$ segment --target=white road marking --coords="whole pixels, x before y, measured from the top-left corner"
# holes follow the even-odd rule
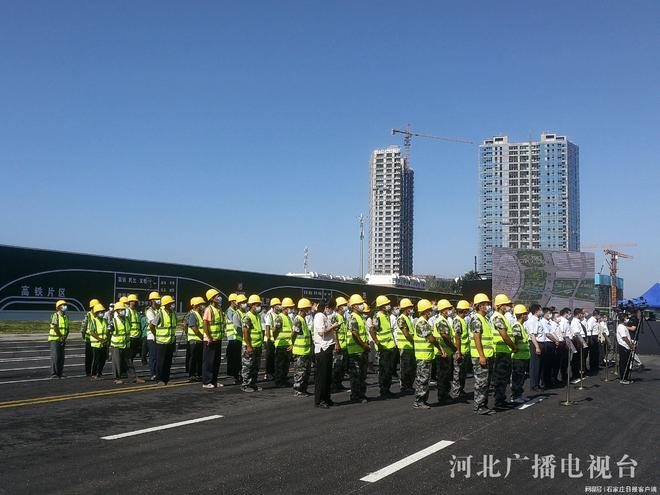
[[[532,406],[546,399],[548,397],[546,396],[539,396],[529,401],[517,408],[517,409],[522,410]]]
[[[49,356],[42,356],[40,357],[24,357],[4,358],[0,358],[0,363],[18,362],[27,361],[32,361],[49,360],[52,358]],[[66,358],[73,358],[84,357],[84,354],[66,354]]]
[[[39,352],[44,353],[50,351],[50,347],[46,347],[42,348],[38,348],[25,350],[6,350],[0,351],[0,354],[11,353],[27,353],[32,352],[36,353]],[[82,351],[85,348],[81,347],[73,347],[67,345],[66,348],[67,351],[78,350]],[[20,348],[23,349],[25,348]]]
[[[6,381],[0,382],[0,385],[8,384],[23,383],[30,382],[58,380],[53,378],[47,377],[44,378],[27,379]],[[67,376],[60,378],[62,379],[77,378],[84,377],[87,375],[75,375],[73,376]]]
[[[378,481],[399,470],[424,458],[455,443],[454,441],[443,440],[398,461],[375,472],[371,473],[359,480],[363,481],[373,483]]]
[[[4,369],[0,369],[0,372],[24,371],[27,370],[49,369],[51,369],[51,366],[36,366],[32,367],[14,368]],[[82,364],[65,364],[64,367],[84,367],[84,365]]]
[[[162,430],[168,429],[191,424],[207,421],[215,419],[224,418],[220,415],[213,415],[210,416],[184,421],[168,424],[160,426],[143,429],[125,433],[101,437],[101,439],[106,440],[113,440],[133,436],[147,433]]]

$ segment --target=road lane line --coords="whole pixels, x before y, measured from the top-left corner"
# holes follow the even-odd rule
[[[25,361],[40,361],[49,360],[52,358],[49,356],[32,356],[30,357],[18,357],[4,358],[0,358],[0,363],[20,362]],[[65,358],[75,358],[84,357],[86,354],[67,354]]]
[[[189,420],[168,424],[160,426],[143,429],[125,433],[101,437],[100,438],[104,440],[113,440],[133,436],[177,427],[222,418],[222,415],[214,415],[210,416]]]
[[[529,401],[517,408],[519,410],[523,410],[536,404],[546,399],[548,397],[546,396],[539,396]]]
[[[44,377],[46,378],[42,378],[26,379],[16,380],[4,381],[0,382],[0,385],[23,383],[43,381],[54,381],[58,380],[58,379],[49,377]],[[65,379],[85,377],[87,375],[74,375],[72,376],[65,376],[59,379]]]
[[[387,466],[360,479],[362,481],[373,483],[378,481],[401,469],[418,461],[455,443],[454,441],[442,440],[405,458]]]

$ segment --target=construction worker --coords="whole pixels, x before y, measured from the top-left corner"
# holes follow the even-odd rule
[[[512,355],[512,365],[511,382],[512,398],[511,402],[515,404],[521,404],[529,400],[524,394],[524,382],[529,370],[530,354],[530,349],[529,338],[525,328],[524,323],[528,316],[527,308],[521,304],[513,306],[513,313],[516,318],[516,322],[512,327],[512,336],[517,349]]]
[[[136,372],[133,364],[130,335],[131,331],[130,326],[130,321],[127,315],[127,309],[125,303],[119,301],[115,305],[112,324],[113,330],[110,340],[110,345],[112,350],[113,358],[112,362],[115,381],[114,384],[123,384],[123,378],[129,378],[129,373],[134,383],[144,383],[144,380],[137,378]]]
[[[363,316],[367,311],[367,307],[361,295],[357,294],[350,295],[349,302],[348,302],[351,312],[348,318],[347,327],[348,328],[346,345],[348,354],[348,367],[351,385],[350,401],[356,403],[364,403],[368,402],[366,395],[367,362],[370,348],[366,326]]]
[[[262,309],[262,302],[260,296],[254,294],[249,296],[247,303],[249,309],[243,318],[242,324],[243,340],[242,369],[242,374],[243,378],[242,389],[245,392],[251,392],[263,390],[257,384],[257,379],[262,352],[263,340],[263,333],[260,316]]]
[[[68,308],[65,300],[58,300],[55,305],[56,311],[50,318],[50,326],[48,340],[50,348],[51,361],[52,365],[51,370],[51,378],[63,378],[63,372],[66,342],[69,332],[69,319],[66,313]]]
[[[298,312],[294,319],[291,333],[292,351],[294,362],[294,379],[293,388],[295,397],[304,397],[312,395],[307,390],[311,368],[312,334],[307,324],[306,317],[310,312],[312,308],[312,304],[309,299],[303,298],[298,301]]]
[[[198,382],[202,380],[202,369],[203,355],[205,344],[205,324],[202,316],[205,300],[203,297],[197,296],[190,299],[191,310],[187,316],[187,333],[189,361],[188,370],[189,378],[189,382]]]
[[[414,325],[414,345],[417,370],[415,384],[415,400],[413,403],[413,408],[418,409],[430,409],[427,402],[429,393],[429,386],[431,378],[431,370],[436,348],[441,357],[446,357],[446,353],[434,335],[433,328],[428,321],[434,307],[430,300],[422,299],[417,303],[417,308],[419,316]]]
[[[400,354],[400,385],[401,383],[400,392],[403,394],[410,394],[415,392],[413,386],[416,375],[416,360],[414,350],[414,328],[411,318],[414,312],[414,306],[411,300],[407,298],[400,299],[399,308],[400,313],[397,322],[397,344]]]
[[[459,300],[456,306],[456,314],[452,321],[452,327],[454,338],[455,351],[453,359],[453,375],[450,396],[454,400],[463,398],[466,394],[464,389],[469,359],[470,341],[467,325],[465,318],[470,308],[470,303],[466,300]]]
[[[107,358],[108,326],[107,322],[103,316],[106,307],[99,303],[92,308],[93,317],[88,322],[87,326],[90,337],[90,344],[92,348],[93,357],[91,369],[92,379],[101,379],[104,366]]]
[[[89,303],[89,311],[86,313],[81,326],[81,332],[85,347],[85,372],[86,376],[90,377],[91,373],[93,357],[93,353],[90,340],[89,327],[90,322],[94,317],[93,308],[101,302],[97,299],[91,299]]]
[[[204,341],[203,354],[203,388],[216,388],[223,385],[218,383],[219,368],[221,363],[222,339],[225,333],[226,317],[221,308],[221,296],[217,289],[212,288],[206,291],[206,298],[208,305],[204,313],[203,322]]]
[[[488,409],[487,404],[491,375],[493,364],[494,349],[493,342],[493,330],[490,323],[486,318],[486,314],[490,308],[489,304],[490,300],[486,294],[479,293],[474,296],[473,304],[475,311],[470,320],[470,333],[471,337],[470,346],[471,357],[475,382],[474,387],[474,412],[478,414],[494,414],[495,410]]]
[[[288,377],[288,372],[291,359],[292,346],[291,341],[292,322],[289,316],[290,309],[296,306],[291,298],[286,297],[281,300],[281,305],[277,305],[274,312],[272,320],[272,335],[275,347],[274,378],[276,387],[284,388],[289,386]]]
[[[332,392],[337,392],[346,390],[342,382],[343,381],[348,362],[348,355],[346,346],[347,338],[347,330],[345,317],[344,315],[347,309],[348,302],[344,297],[340,296],[336,298],[336,310],[330,318],[330,324],[340,324],[337,330],[337,344],[335,348],[335,352],[333,358],[333,367]]]
[[[226,355],[227,363],[227,374],[234,378],[234,384],[242,384],[241,367],[242,341],[242,321],[244,316],[247,311],[247,297],[243,294],[234,295],[234,300],[230,301],[231,317],[228,312],[228,317],[229,321],[227,329],[227,338],[228,342]]]
[[[151,291],[148,297],[150,306],[146,313],[148,324],[147,342],[149,354],[149,362],[150,380],[155,382],[157,373],[157,348],[155,339],[156,329],[156,325],[158,321],[161,303],[161,297],[159,293],[155,291]]]
[[[161,298],[161,303],[156,320],[153,324],[152,331],[155,337],[156,353],[156,380],[159,385],[167,385],[170,378],[170,373],[173,356],[176,346],[176,340],[177,318],[174,309],[175,300],[171,295],[166,295]]]
[[[371,336],[378,351],[378,364],[379,368],[378,379],[381,399],[387,399],[395,396],[390,390],[392,379],[395,343],[393,336],[390,318],[391,302],[387,296],[381,295],[376,298],[377,312],[372,320],[373,324],[370,330]]]
[[[493,377],[495,408],[507,408],[509,405],[506,399],[506,390],[511,378],[511,353],[518,351],[512,339],[511,325],[505,313],[509,311],[511,303],[510,299],[504,294],[497,294],[494,301],[495,310],[490,319],[491,325],[493,329],[493,344],[494,348]]]
[[[126,299],[128,300],[124,303],[126,310],[126,315],[129,323],[130,331],[130,355],[132,360],[141,353],[142,335],[140,321],[140,316],[137,308],[139,300],[136,294],[129,294]]]
[[[264,328],[264,342],[265,364],[265,369],[264,380],[268,381],[273,379],[275,364],[275,346],[272,334],[273,328],[273,320],[275,313],[281,311],[281,300],[276,297],[270,299],[269,309],[264,316],[263,326]]]
[[[453,372],[453,355],[457,348],[453,339],[453,330],[448,318],[453,306],[447,299],[440,299],[436,305],[437,313],[434,322],[434,336],[444,351],[444,356],[436,352],[435,358],[437,365],[437,382],[438,402],[445,402],[449,397]]]

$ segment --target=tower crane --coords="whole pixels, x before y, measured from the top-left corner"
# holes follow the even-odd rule
[[[405,130],[393,128],[391,131],[392,135],[400,134],[404,134],[404,143],[406,164],[410,164],[410,153],[412,138],[413,137],[425,138],[450,142],[455,142],[467,144],[474,144],[474,142],[466,139],[455,138],[425,134],[413,131],[410,128],[410,124],[408,124]]]
[[[614,311],[617,305],[617,287],[618,259],[633,259],[634,257],[615,250],[614,248],[627,247],[636,247],[637,243],[618,243],[616,244],[586,244],[582,245],[582,249],[602,249],[605,256],[610,258],[608,263],[610,267],[610,301],[611,311]]]

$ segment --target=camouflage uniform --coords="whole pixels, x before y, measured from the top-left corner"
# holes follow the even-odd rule
[[[286,347],[275,347],[275,354],[274,379],[276,386],[284,386],[288,385],[288,373],[291,360],[291,351]],[[277,331],[278,332],[282,330],[282,313],[273,313],[272,330],[273,332]]]
[[[491,379],[492,363],[492,358],[486,358],[487,362],[485,366],[481,366],[478,357],[472,357],[473,373],[475,381],[474,386],[474,411],[476,412],[478,409],[487,407],[488,395],[488,391]],[[482,333],[482,327],[481,322],[476,316],[470,320],[470,329],[471,333]]]
[[[451,350],[445,349],[447,356],[443,358],[439,353],[436,357],[437,375],[437,383],[438,401],[442,401],[448,398],[451,385],[451,381],[453,372],[453,356],[450,354]],[[438,319],[437,324],[438,332],[444,344],[443,335],[450,337],[451,333],[446,319]]]
[[[342,345],[340,352],[335,352],[333,355],[333,360],[332,385],[334,389],[342,389],[344,384],[342,384],[348,365],[348,355],[345,342]],[[330,318],[330,326],[338,323],[337,313],[335,312]]]
[[[462,359],[459,363],[457,353],[454,353],[453,358],[453,377],[451,387],[450,396],[452,399],[456,399],[460,397],[460,395],[465,394],[464,388],[469,360],[469,355],[462,355]],[[452,323],[454,334],[460,336],[462,332],[462,327],[459,318],[454,318]]]
[[[359,400],[366,399],[366,391],[367,387],[366,382],[369,352],[367,351],[358,354],[348,354],[348,369],[351,387],[350,396],[350,400]],[[351,313],[348,320],[348,332],[353,332],[359,335],[359,325]]]
[[[307,389],[311,370],[312,359],[310,354],[304,355],[294,355],[294,381],[293,386],[294,390],[298,392],[307,393]],[[303,331],[301,327],[301,323],[299,319],[295,318],[292,325],[292,335],[295,334],[297,338],[302,338],[301,336]]]
[[[509,384],[511,376],[511,352],[498,352],[496,350],[493,363],[493,381],[495,404],[497,406],[506,405],[506,389]],[[495,315],[492,320],[493,328],[493,333],[498,332],[503,329],[506,334],[507,327],[505,323],[499,316]]]
[[[257,389],[257,379],[262,351],[262,347],[253,347],[253,352],[249,354],[246,347],[243,348],[241,363],[242,361],[242,377],[243,379],[242,388],[250,388]],[[252,329],[252,320],[246,315],[242,322],[243,328]]]
[[[400,351],[400,360],[401,372],[400,376],[401,390],[412,390],[416,374],[416,362],[414,353],[414,349],[404,349]],[[415,329],[407,328],[407,323],[403,316],[399,316],[397,322],[399,328],[406,328],[411,335],[411,337]]]
[[[512,359],[511,385],[512,395],[512,399],[516,399],[522,397],[524,389],[524,383],[529,371],[529,359]],[[517,348],[519,349],[523,346],[528,346],[529,344],[523,341],[522,333],[520,330],[520,324],[512,325],[512,331]],[[529,352],[534,352],[531,348]]]
[[[433,360],[416,360],[416,377],[414,385],[415,391],[415,403],[420,404],[427,402],[429,394],[429,384],[431,377],[431,371]],[[419,337],[425,338],[433,334],[433,330],[430,324],[421,321],[416,324],[416,331]]]

